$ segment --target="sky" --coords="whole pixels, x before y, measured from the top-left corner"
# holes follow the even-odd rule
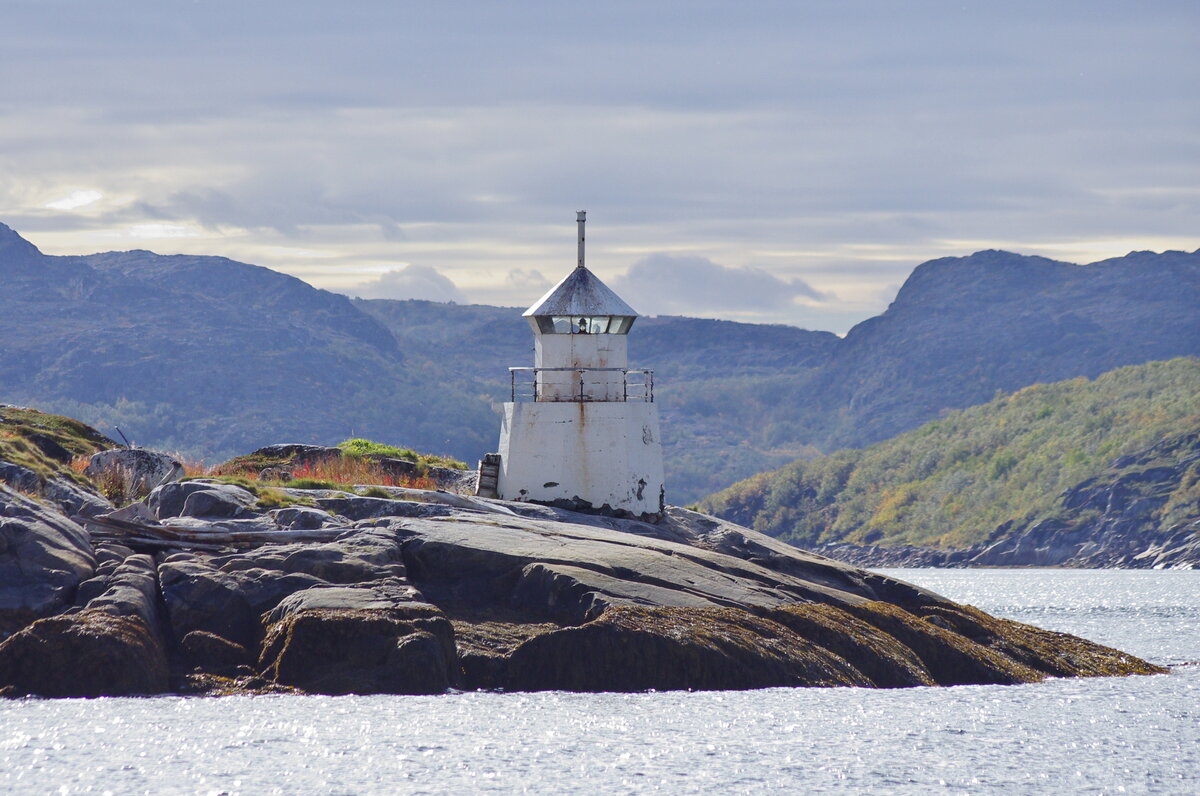
[[[1200,3],[1188,2],[854,2],[405,2],[4,0],[0,44],[0,219],[51,255],[134,249],[226,256],[293,274],[319,287],[355,295],[527,306],[575,265],[575,211],[588,210],[588,265],[640,312],[781,323],[841,333],[885,308],[911,270],[925,260],[996,248],[1084,263],[1134,251],[1200,248]]]

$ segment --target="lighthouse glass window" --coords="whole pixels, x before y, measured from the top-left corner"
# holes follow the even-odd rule
[[[633,317],[629,316],[538,316],[537,320],[541,333],[568,334],[627,334],[632,324]]]

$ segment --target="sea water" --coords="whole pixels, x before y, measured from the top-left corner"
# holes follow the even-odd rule
[[[879,690],[846,688],[643,694],[467,693],[430,697],[255,697],[0,701],[0,793],[251,793],[312,794],[527,792],[612,793],[870,792],[875,793],[1200,793],[1200,665],[1200,571],[905,570],[887,572],[996,614],[1089,638],[1175,668],[1170,675],[1051,681],[1030,685]]]

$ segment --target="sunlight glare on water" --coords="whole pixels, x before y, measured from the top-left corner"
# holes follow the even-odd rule
[[[465,792],[687,793],[780,790],[916,793],[1125,792],[1195,793],[1200,786],[1200,666],[1182,666],[1169,676],[1056,681],[1027,686],[900,689],[775,689],[745,692],[617,694],[456,694],[434,697],[266,697],[0,701],[0,793],[322,793]],[[998,614],[1092,637],[1162,663],[1200,660],[1200,573],[1180,572],[896,570],[890,573]]]

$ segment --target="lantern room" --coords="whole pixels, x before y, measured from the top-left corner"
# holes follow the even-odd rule
[[[578,260],[575,268],[524,313],[533,333],[535,345],[534,367],[509,367],[512,383],[511,401],[505,404],[499,454],[492,458],[496,496],[511,500],[526,500],[641,515],[658,515],[663,509],[663,467],[652,371],[628,368],[628,337],[638,313],[584,266],[584,211],[578,212]],[[481,486],[494,478],[481,467]]]

